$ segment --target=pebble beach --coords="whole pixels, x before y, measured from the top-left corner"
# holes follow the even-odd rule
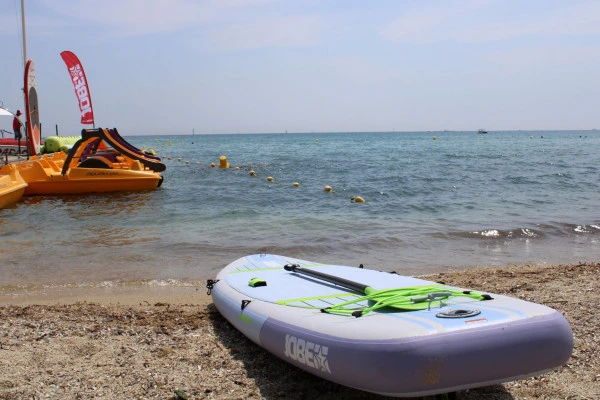
[[[87,398],[188,399],[379,399],[383,397],[341,386],[310,375],[268,353],[247,339],[220,316],[206,292],[204,281],[190,281],[176,286],[124,285],[101,288],[28,288],[2,287],[0,294],[0,399],[82,399]],[[592,399],[600,397],[599,334],[598,310],[600,295],[595,284],[600,277],[600,263],[578,263],[549,266],[531,265],[449,271],[422,277],[461,287],[508,295],[547,305],[561,312],[571,324],[575,341],[572,357],[564,366],[547,374],[518,381],[455,393],[455,399]]]

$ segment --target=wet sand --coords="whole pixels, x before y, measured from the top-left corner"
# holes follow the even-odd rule
[[[177,399],[175,390],[181,390],[191,399],[377,399],[382,397],[348,388],[312,376],[271,355],[247,339],[220,316],[206,292],[204,280],[177,285],[126,284],[100,287],[49,287],[0,288],[0,399],[23,399],[142,398]],[[424,277],[458,286],[495,293],[500,293],[547,305],[560,311],[569,321],[574,332],[575,346],[572,357],[566,365],[546,375],[457,393],[456,399],[600,399],[600,328],[599,324],[600,294],[596,284],[600,279],[600,263],[549,266],[522,266],[454,271]]]

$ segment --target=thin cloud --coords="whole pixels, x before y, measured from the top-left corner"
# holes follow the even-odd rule
[[[564,2],[560,8],[546,9],[537,7],[531,8],[531,3],[481,2],[446,2],[426,3],[420,8],[408,11],[379,29],[380,36],[386,40],[396,42],[406,42],[419,44],[452,41],[464,43],[479,43],[535,36],[600,34],[600,2]],[[520,15],[515,15],[515,7],[519,7]]]
[[[211,41],[218,49],[226,51],[254,49],[268,47],[309,46],[318,43],[321,32],[325,29],[325,24],[319,17],[299,15],[256,20],[240,23],[233,23],[218,27],[210,33]]]
[[[381,37],[388,41],[420,43],[427,43],[447,40],[453,33],[460,29],[461,23],[465,14],[470,14],[478,7],[466,2],[446,2],[437,2],[433,3],[429,2],[415,3],[423,5],[415,9],[405,9],[401,11],[402,15],[380,28],[379,33]]]
[[[385,82],[402,78],[402,73],[394,66],[387,65],[384,63],[374,62],[363,57],[356,57],[351,56],[347,57],[340,57],[325,59],[317,63],[321,71],[325,71],[337,79],[342,79],[348,82],[363,83],[371,84]]]
[[[583,65],[596,64],[600,62],[600,50],[599,46],[581,46],[565,48],[558,52],[554,46],[534,47],[493,51],[482,56],[481,61],[511,67],[516,71],[528,71],[534,68],[546,68],[549,66],[568,66],[577,67]]]
[[[69,18],[68,22],[78,24],[84,21],[96,28],[109,32],[113,36],[136,36],[179,31],[194,26],[210,23],[221,22],[236,12],[240,12],[271,2],[267,0],[241,1],[227,0],[211,1],[171,0],[96,0],[90,1],[68,0],[57,2],[50,0],[40,0],[46,8],[53,11],[56,15]]]

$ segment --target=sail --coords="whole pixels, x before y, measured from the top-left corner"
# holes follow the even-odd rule
[[[25,102],[26,108],[25,112],[27,121],[26,127],[27,133],[27,146],[30,155],[35,155],[40,152],[41,132],[40,119],[38,105],[38,98],[37,91],[35,70],[33,61],[31,59],[27,61],[25,70],[24,79]]]
[[[94,118],[91,97],[85,73],[81,63],[76,55],[69,51],[64,51],[60,53],[67,67],[73,83],[81,114],[81,124],[94,124]]]

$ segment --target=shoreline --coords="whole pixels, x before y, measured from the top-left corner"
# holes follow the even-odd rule
[[[132,306],[144,304],[148,305],[158,302],[173,304],[180,304],[207,305],[212,302],[211,297],[206,294],[206,281],[187,280],[176,283],[162,282],[158,284],[154,281],[148,282],[144,281],[105,283],[89,283],[78,285],[72,284],[43,286],[45,285],[28,285],[5,287],[0,287],[0,306],[9,305],[23,306],[36,305],[65,305],[83,302],[110,305]]]
[[[219,399],[263,398],[376,399],[383,397],[344,387],[310,375],[280,360],[248,340],[221,317],[206,292],[205,281],[187,281],[180,284],[121,284],[98,287],[73,287],[69,286],[0,288],[0,366],[4,374],[0,378],[0,398],[8,400],[26,398],[149,398],[176,399],[175,390],[182,390],[192,399],[210,398]],[[600,293],[595,286],[600,277],[600,263],[583,263],[571,265],[490,267],[430,274],[419,277],[460,287],[507,295],[546,305],[561,312],[571,324],[575,341],[572,357],[565,366],[544,375],[498,385],[458,392],[456,399],[515,399],[558,398],[581,399],[600,397],[600,336],[596,335],[600,328],[599,313]]]

